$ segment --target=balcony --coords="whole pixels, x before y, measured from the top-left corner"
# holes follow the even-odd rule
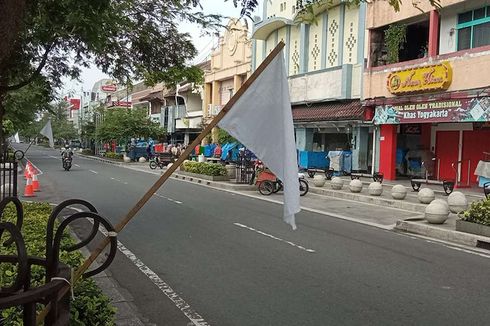
[[[434,67],[440,65],[447,65],[450,67],[452,76],[450,83],[443,89],[438,89],[449,92],[461,91],[488,87],[488,77],[490,73],[490,46],[473,49],[469,49],[436,56],[436,57],[423,58],[380,67],[372,68],[364,73],[364,99],[383,97],[387,98],[393,97],[397,94],[389,91],[389,79],[396,73],[410,72],[417,74],[425,69],[427,73]],[[425,93],[435,91],[429,88],[424,90],[412,93]],[[416,82],[413,77],[410,82]],[[436,76],[437,79],[442,76]],[[402,84],[405,81],[401,80]]]
[[[207,113],[206,116],[209,117],[213,117],[217,115],[220,112],[223,107],[222,105],[209,104],[207,109]]]
[[[178,118],[175,120],[176,124],[176,128],[177,130],[182,129],[201,129],[202,127],[202,111],[191,111],[186,113],[188,115],[182,118]]]

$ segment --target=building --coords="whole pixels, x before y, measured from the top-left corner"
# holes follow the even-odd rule
[[[245,81],[251,73],[251,42],[248,37],[248,28],[237,19],[231,19],[228,24],[224,34],[219,39],[218,45],[212,52],[209,70],[205,72],[205,80],[202,106],[203,114],[203,123],[207,125],[218,113]],[[217,142],[217,128],[213,128],[212,142]]]
[[[377,168],[390,180],[414,175],[429,176],[440,180],[457,179],[464,186],[476,182],[475,169],[479,161],[484,159],[484,152],[490,152],[490,34],[488,30],[490,23],[490,10],[485,1],[451,1],[441,1],[441,9],[435,10],[426,2],[420,2],[417,9],[410,2],[402,5],[398,13],[385,1],[376,1],[369,4],[367,12],[367,28],[369,32],[369,53],[367,69],[364,74],[364,105],[375,110],[375,122],[379,131],[376,135]]]
[[[254,70],[281,40],[285,43],[284,54],[289,77],[290,96],[298,151],[326,152],[333,150],[352,150],[352,170],[368,170],[371,165],[370,149],[372,140],[371,112],[361,106],[362,76],[365,58],[365,2],[358,6],[335,0],[318,1],[310,10],[303,9],[310,1],[283,0],[279,1],[263,1],[263,17],[256,20],[252,34],[253,42],[253,51],[252,66]]]

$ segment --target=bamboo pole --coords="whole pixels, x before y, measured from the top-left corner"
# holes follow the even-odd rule
[[[265,69],[270,63],[281,51],[286,44],[281,40],[278,44],[245,82],[210,123],[190,145],[186,149],[173,164],[165,172],[132,208],[127,214],[115,227],[115,232],[119,234],[131,220],[148,201],[153,195],[166,181],[179,166],[188,158],[194,147],[201,143],[201,142],[222,119],[244,93]],[[110,242],[109,237],[105,237],[84,262],[76,271],[73,277],[72,284],[75,284],[82,275],[91,265]],[[43,309],[36,319],[36,324],[39,325],[44,319],[49,311],[49,304]],[[60,298],[69,291],[70,287],[65,287],[61,292]]]

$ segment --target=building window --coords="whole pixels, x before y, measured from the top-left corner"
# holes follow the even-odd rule
[[[457,35],[457,51],[462,50],[479,47],[487,45],[490,45],[490,7],[485,7],[458,14]]]

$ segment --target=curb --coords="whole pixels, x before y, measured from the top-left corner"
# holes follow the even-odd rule
[[[421,235],[440,240],[472,247],[480,247],[483,245],[490,245],[490,238],[486,237],[458,231],[452,230],[448,230],[432,226],[426,222],[417,222],[403,221],[397,221],[394,231],[401,231]]]
[[[424,213],[426,205],[422,204],[412,203],[401,200],[388,199],[374,196],[366,195],[355,193],[350,193],[342,191],[326,189],[324,188],[310,187],[310,192],[331,197],[350,200],[377,205],[389,208],[395,208],[418,213]]]

